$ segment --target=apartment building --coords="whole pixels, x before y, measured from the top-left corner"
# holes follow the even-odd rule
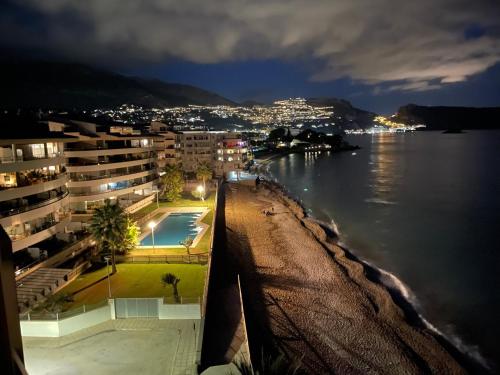
[[[88,220],[96,207],[101,207],[106,199],[116,200],[126,211],[133,212],[152,200],[156,191],[156,182],[158,177],[154,144],[154,137],[150,135],[144,135],[131,127],[125,126],[100,127],[95,124],[74,121],[68,124],[51,124],[53,129],[63,130],[65,134],[74,137],[74,141],[66,143],[64,152],[70,197],[70,208],[73,213],[73,222],[84,222]]]
[[[32,247],[38,243],[56,235],[63,237],[71,220],[69,192],[67,186],[68,175],[65,165],[65,159],[63,154],[64,146],[74,139],[60,132],[51,132],[42,126],[31,128],[25,127],[21,129],[12,126],[2,130],[2,136],[0,140],[0,222],[12,241],[13,252],[15,252]]]
[[[150,133],[158,136],[154,142],[157,160],[158,170],[160,174],[163,171],[166,165],[173,165],[179,162],[178,156],[177,154],[178,150],[176,147],[177,137],[177,133],[168,130],[168,128],[166,124],[159,122],[152,122],[149,128]]]
[[[209,164],[213,169],[216,177],[223,176],[230,172],[243,170],[248,160],[248,151],[246,143],[242,138],[240,134],[220,131],[186,131],[178,134],[177,138],[178,146],[178,156],[183,168],[186,173],[194,173],[200,164]]]

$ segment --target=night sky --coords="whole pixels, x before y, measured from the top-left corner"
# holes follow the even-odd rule
[[[267,102],[277,98],[330,96],[348,99],[358,107],[388,114],[405,104],[491,106],[500,106],[500,0],[427,0],[413,1],[387,0],[204,0],[87,0],[9,0],[0,4],[0,45],[3,56],[15,55],[86,63],[125,74],[158,78],[166,81],[192,84],[218,93],[236,101],[251,100]]]

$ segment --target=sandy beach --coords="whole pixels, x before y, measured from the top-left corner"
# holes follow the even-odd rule
[[[365,266],[350,257],[328,237],[324,230],[313,220],[305,217],[302,208],[292,200],[284,196],[277,187],[271,185],[254,188],[237,184],[228,184],[224,187],[226,231],[229,252],[238,262],[251,347],[255,350],[273,343],[301,360],[303,367],[311,374],[345,373],[354,374],[380,373],[387,374],[420,374],[424,373],[447,374],[458,374],[466,372],[457,360],[457,353],[451,353],[453,349],[442,345],[441,339],[397,305],[385,287],[369,280]],[[263,210],[272,211],[273,215],[264,215]]]

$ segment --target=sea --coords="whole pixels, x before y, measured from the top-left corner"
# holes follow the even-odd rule
[[[355,256],[392,275],[422,317],[452,342],[455,346],[495,372],[500,369],[500,131],[467,131],[462,134],[445,134],[435,131],[344,136],[348,143],[361,146],[359,150],[337,153],[323,152],[287,155],[274,160],[269,166],[269,175],[286,187],[291,195],[300,200],[311,216],[328,224],[338,232],[340,243],[348,248]]]

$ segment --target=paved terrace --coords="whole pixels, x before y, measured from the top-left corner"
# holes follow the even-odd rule
[[[43,338],[23,337],[23,343],[26,366],[30,375],[107,374],[135,375],[139,374],[186,375],[196,375],[196,353],[199,325],[199,321],[193,320],[122,319],[103,323],[60,338]]]

